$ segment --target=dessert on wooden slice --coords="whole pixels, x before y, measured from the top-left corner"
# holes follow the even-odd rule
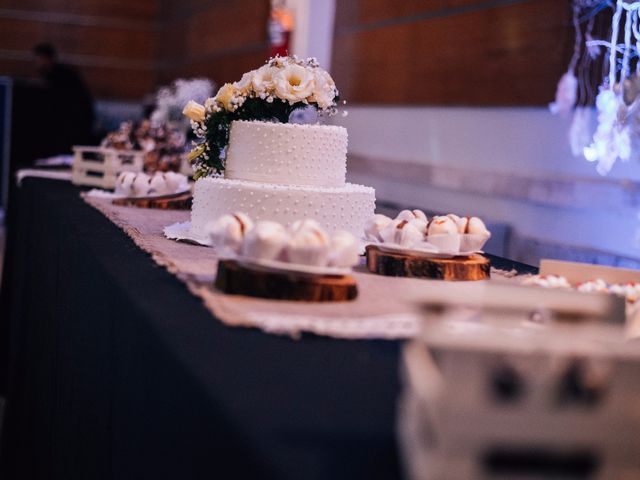
[[[349,276],[314,275],[310,276],[297,274],[293,272],[282,272],[263,270],[246,267],[234,260],[222,260],[219,264],[215,284],[216,288],[226,293],[279,300],[323,302],[332,301],[348,301],[356,298],[358,293],[356,281],[353,277]]]
[[[169,209],[190,210],[192,202],[192,195],[187,176],[173,172],[157,172],[152,176],[145,173],[123,172],[116,179],[115,193],[118,197],[112,200],[113,204],[121,206],[133,206],[141,208]]]
[[[422,256],[418,254],[385,252],[376,246],[368,245],[366,249],[367,261],[367,267],[370,272],[388,276],[417,277],[455,281],[472,280],[485,280],[490,278],[490,263],[488,259],[479,253],[468,257],[461,257],[441,258]]]
[[[266,221],[254,222],[244,213],[226,214],[206,227],[212,244],[224,258],[219,262],[215,287],[226,293],[281,300],[325,302],[330,301],[346,301],[356,299],[357,287],[355,279],[350,275],[351,267],[359,262],[359,243],[353,235],[345,231],[337,232],[330,236],[316,221],[310,219],[294,222],[288,229],[278,222]]]
[[[153,197],[131,197],[117,198],[112,201],[113,205],[124,206],[132,206],[140,208],[162,209],[169,210],[189,210],[191,209],[193,197],[191,192],[183,192],[185,193],[172,194]]]
[[[491,235],[478,217],[458,217],[457,215],[437,216],[429,220],[421,210],[404,210],[394,219],[381,215],[375,215],[365,224],[365,236],[371,243],[366,247],[367,267],[370,272],[390,276],[416,277],[456,281],[473,280],[485,280],[490,278],[490,261],[479,252]]]

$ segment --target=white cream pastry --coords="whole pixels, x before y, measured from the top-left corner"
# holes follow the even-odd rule
[[[381,238],[384,243],[391,243],[403,246],[411,246],[424,240],[424,234],[410,222],[406,220],[394,220],[379,232]]]
[[[151,177],[145,173],[141,172],[136,175],[136,177],[133,182],[132,187],[132,195],[138,197],[147,196],[150,189],[150,185]]]
[[[548,288],[571,288],[570,284],[566,278],[562,276],[550,275],[535,275],[523,281],[523,285],[534,285],[543,287]]]
[[[217,220],[210,223],[207,227],[208,233],[211,239],[213,246],[222,249],[228,249],[236,253],[239,253],[243,242],[247,234],[254,226],[250,218],[244,214],[238,213],[224,215]]]
[[[364,226],[365,236],[369,239],[378,241],[382,241],[382,239],[379,232],[392,222],[392,219],[384,215],[380,214],[375,214],[366,221]]]
[[[164,174],[160,172],[156,172],[151,178],[149,185],[149,194],[161,195],[165,195],[171,193],[168,188],[166,180]]]
[[[331,238],[331,243],[329,259],[329,266],[348,268],[357,265],[359,262],[359,242],[350,232],[344,231],[338,231]]]
[[[468,233],[467,229],[469,224],[469,217],[459,217],[453,214],[449,214],[448,217],[452,219],[455,223],[460,234],[464,234]]]
[[[115,191],[116,194],[127,196],[131,196],[132,192],[132,186],[134,181],[136,177],[136,173],[134,172],[125,171],[120,173],[120,174],[116,180]]]
[[[426,236],[427,232],[427,230],[428,222],[425,221],[421,219],[416,218],[414,219],[409,221],[410,224],[420,231],[423,236]]]
[[[167,186],[168,191],[171,193],[175,193],[187,190],[189,186],[187,176],[179,173],[169,171],[164,174]]]
[[[242,252],[246,257],[262,260],[273,260],[278,258],[289,240],[289,236],[286,230],[281,224],[270,221],[259,221],[248,233],[245,237],[242,247]]]
[[[484,223],[480,218],[476,217],[470,217],[467,224],[466,229],[466,233],[477,235],[488,235],[489,232]]]
[[[405,220],[409,221],[416,220],[420,220],[426,223],[428,222],[428,218],[424,212],[420,210],[415,209],[413,210],[403,210],[396,216],[396,220]]]
[[[480,218],[476,217],[460,217],[454,214],[448,214],[447,217],[454,221],[460,234],[486,235],[490,233],[489,232],[486,227],[484,223]]]
[[[577,286],[577,290],[584,293],[609,293],[609,288],[607,284],[604,280],[600,279],[588,281],[582,283]]]
[[[304,221],[294,223],[289,241],[285,249],[288,260],[292,263],[307,265],[324,266],[328,265],[330,242],[330,238],[317,222],[310,220],[302,220]]]
[[[458,215],[451,213],[450,213],[446,215],[446,216],[453,220],[456,225],[462,220]]]
[[[437,216],[432,219],[429,223],[427,229],[427,235],[452,235],[458,233],[458,228],[454,221],[450,217],[446,216]]]

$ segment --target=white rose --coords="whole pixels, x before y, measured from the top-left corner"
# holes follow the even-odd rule
[[[236,108],[233,101],[238,93],[239,93],[237,89],[234,85],[230,83],[226,83],[219,89],[215,97],[216,102],[224,106],[225,110],[232,111]]]
[[[313,92],[315,85],[313,72],[308,69],[296,64],[292,64],[285,67],[278,71],[273,77],[273,81],[276,95],[282,99],[287,100],[291,103],[307,99]]]
[[[192,120],[196,122],[200,122],[204,121],[206,111],[204,106],[192,100],[190,100],[185,106],[182,112],[185,116]]]
[[[273,66],[265,65],[254,71],[253,70],[252,81],[252,85],[255,92],[259,93],[268,92],[273,89],[273,74],[279,70]]]
[[[234,85],[239,92],[243,94],[246,94],[250,92],[252,87],[255,70],[245,73],[239,81],[234,83]]]
[[[336,92],[335,83],[329,73],[322,69],[315,69],[315,86],[313,90],[313,97],[310,101],[315,101],[321,109],[330,107],[334,102]]]

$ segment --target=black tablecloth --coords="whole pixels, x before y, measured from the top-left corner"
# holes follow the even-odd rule
[[[27,178],[12,200],[6,266],[1,295],[2,367],[6,367],[8,400],[2,439],[1,477],[9,479],[72,479],[327,478],[395,478],[400,475],[394,433],[395,401],[399,391],[398,364],[399,342],[386,341],[345,341],[308,336],[298,340],[264,334],[255,330],[229,328],[218,322],[178,280],[158,266],[119,229],[78,197],[78,189],[65,182]],[[511,268],[510,262],[493,259],[502,268]]]

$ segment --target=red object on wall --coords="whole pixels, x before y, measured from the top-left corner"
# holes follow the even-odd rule
[[[276,56],[277,55],[284,56],[288,55],[290,46],[291,35],[293,30],[294,21],[292,12],[289,10],[281,8],[274,8],[271,12],[268,26],[270,49],[270,56]]]

